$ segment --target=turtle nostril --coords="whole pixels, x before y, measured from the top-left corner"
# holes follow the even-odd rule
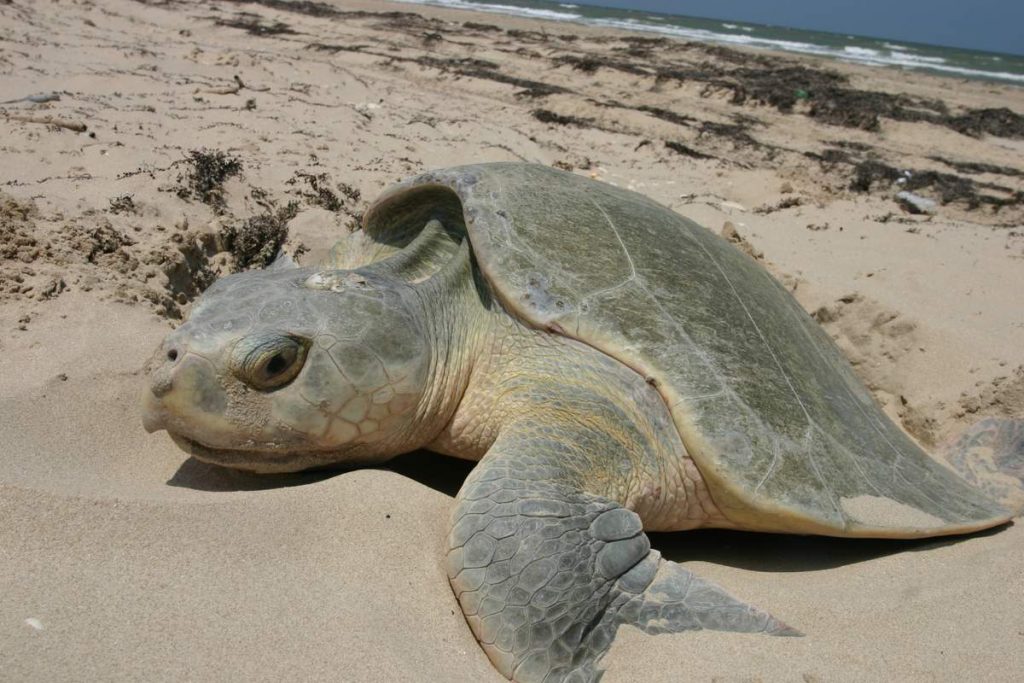
[[[167,358],[171,363],[175,362],[178,358],[178,350],[171,348],[167,353]]]

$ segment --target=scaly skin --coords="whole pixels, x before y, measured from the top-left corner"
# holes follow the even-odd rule
[[[491,321],[488,352],[477,357],[463,398],[450,423],[430,448],[466,457],[485,455],[458,495],[448,539],[447,572],[473,632],[499,671],[517,681],[596,680],[601,674],[596,664],[611,644],[618,626],[626,622],[654,634],[704,628],[790,635],[796,633],[773,618],[734,599],[651,550],[643,529],[675,530],[706,526],[732,526],[716,507],[697,468],[687,456],[660,395],[637,374],[585,345],[524,328],[508,318]]]
[[[662,530],[731,525],[715,505],[701,475],[687,455],[661,397],[642,377],[614,360],[578,342],[523,326],[504,313],[475,276],[467,246],[457,250],[427,240],[421,260],[402,253],[359,271],[276,270],[233,276],[212,287],[186,324],[170,335],[151,362],[144,420],[148,429],[166,428],[183,447],[202,460],[258,471],[288,471],[335,463],[373,463],[422,446],[481,462],[458,495],[448,542],[447,571],[471,627],[497,668],[516,681],[599,679],[597,664],[623,622],[653,633],[703,628],[793,634],[783,623],[736,600],[652,551],[643,528]],[[275,351],[302,347],[293,364],[272,360]],[[449,263],[422,282],[425,260],[436,262],[446,255]]]
[[[740,602],[652,551],[644,530],[678,530],[704,526],[732,526],[715,505],[701,475],[688,456],[659,393],[640,376],[614,360],[576,341],[525,327],[502,312],[480,288],[455,285],[434,317],[443,328],[468,331],[452,346],[445,366],[458,369],[443,377],[444,390],[462,395],[448,423],[427,448],[467,459],[482,459],[458,495],[448,539],[447,571],[471,628],[497,669],[516,681],[596,680],[601,675],[596,663],[610,646],[618,626],[624,622],[654,633],[704,628],[792,635],[796,632],[766,614]]]

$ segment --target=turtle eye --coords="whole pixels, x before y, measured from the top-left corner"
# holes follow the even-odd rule
[[[233,370],[237,378],[258,390],[265,391],[279,388],[294,379],[302,368],[305,359],[307,344],[301,340],[286,335],[244,340],[235,347]]]

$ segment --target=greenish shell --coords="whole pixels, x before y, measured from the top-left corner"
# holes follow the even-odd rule
[[[884,414],[826,333],[765,270],[716,235],[640,194],[543,166],[524,164],[485,164],[422,174],[387,191],[366,214],[364,230],[382,256],[408,244],[431,218],[438,218],[455,236],[468,235],[477,264],[507,311],[532,325],[570,336],[601,350],[644,375],[663,395],[688,451],[707,480],[719,506],[744,528],[851,536],[907,537],[953,533],[988,527],[1010,514],[927,455]]]

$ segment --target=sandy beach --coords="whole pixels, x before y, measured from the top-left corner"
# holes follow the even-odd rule
[[[387,2],[162,1],[0,2],[0,678],[7,680],[225,680],[502,681],[467,627],[442,566],[448,512],[470,464],[427,453],[403,455],[388,469],[258,477],[191,461],[164,433],[146,434],[138,414],[144,363],[205,287],[218,276],[264,263],[282,246],[304,264],[315,264],[386,186],[427,169],[488,161],[526,161],[555,166],[642,193],[732,240],[781,280],[835,339],[888,414],[925,448],[935,450],[982,417],[1024,417],[1024,89],[566,24]],[[926,541],[867,541],[707,531],[651,536],[660,552],[805,632],[803,639],[703,632],[653,637],[623,628],[605,661],[605,681],[1010,681],[1024,679],[1024,529],[1015,524],[966,537]],[[902,190],[926,200],[923,214],[895,197]]]

